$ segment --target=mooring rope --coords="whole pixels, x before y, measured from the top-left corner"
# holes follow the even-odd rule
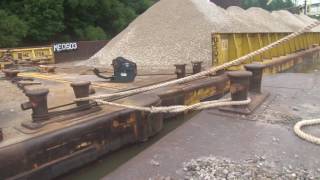
[[[308,126],[320,125],[320,119],[313,119],[311,120],[303,120],[296,123],[294,127],[294,131],[296,135],[303,139],[312,143],[320,145],[320,138],[312,135],[310,134],[308,134],[303,131],[302,130],[303,127]]]
[[[209,70],[203,71],[194,75],[189,76],[184,78],[174,80],[163,83],[158,84],[141,88],[137,89],[114,93],[88,97],[89,98],[84,98],[76,99],[76,101],[81,101],[99,99],[105,99],[114,98],[118,97],[131,95],[156,89],[163,87],[184,83],[196,80],[211,74],[217,73],[216,72],[233,66],[238,65],[249,59],[261,54],[275,47],[296,37],[314,28],[315,27],[320,25],[320,21],[317,21],[307,26],[296,32],[292,33],[289,35],[260,49],[234,60],[218,66],[210,68]]]
[[[231,101],[231,99],[226,99],[211,101],[197,103],[189,106],[185,105],[167,106],[158,107],[151,106],[153,107],[146,107],[131,105],[122,104],[110,102],[102,100],[94,100],[100,104],[107,105],[109,105],[119,107],[132,109],[140,111],[148,112],[153,113],[178,113],[192,111],[197,111],[211,108],[227,106],[238,106],[250,104],[251,100],[249,97],[249,99],[242,101]]]
[[[214,73],[221,70],[240,64],[253,57],[261,54],[275,47],[296,37],[320,25],[320,21],[315,21],[315,22],[305,27],[298,31],[291,34],[260,49],[234,60],[218,66],[210,68],[210,69],[199,73],[194,75],[179,79],[137,89],[120,92],[109,94],[102,95],[85,98],[76,99],[76,101],[94,100],[100,104],[109,105],[133,109],[141,111],[146,111],[152,113],[176,113],[188,111],[193,110],[199,110],[211,108],[224,106],[239,105],[244,105],[248,104],[252,101],[249,99],[245,101],[237,101],[223,100],[203,102],[188,106],[180,105],[182,106],[156,107],[141,107],[137,106],[120,104],[118,103],[108,102],[107,99],[112,98],[131,95],[148,91],[172,85],[193,81]],[[296,135],[305,140],[316,144],[320,144],[320,138],[313,136],[302,131],[301,128],[305,126],[310,126],[320,124],[320,119],[314,119],[308,121],[304,120],[297,123],[294,127],[294,131]]]

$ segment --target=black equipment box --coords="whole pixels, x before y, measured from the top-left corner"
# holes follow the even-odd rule
[[[114,75],[110,77],[105,76],[101,74],[101,73],[96,67],[93,71],[95,75],[101,78],[105,79],[109,79],[113,82],[119,82],[121,83],[132,82],[134,81],[137,74],[137,67],[136,63],[133,62],[126,59],[122,57],[118,57],[112,61],[113,71],[114,69]]]
[[[133,82],[137,74],[137,67],[136,63],[133,62],[126,59],[122,57],[117,57],[119,58],[114,59],[112,63],[112,64],[114,71],[114,75],[112,79],[112,81],[117,82]]]

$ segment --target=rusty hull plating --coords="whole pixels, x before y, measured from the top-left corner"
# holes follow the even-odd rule
[[[134,110],[107,106],[103,106],[100,110],[90,114],[87,113],[62,119],[50,116],[50,119],[35,123],[42,124],[39,126],[26,125],[26,121],[21,127],[15,127],[24,137],[20,139],[7,139],[4,135],[4,139],[0,144],[0,162],[5,162],[0,164],[0,179],[10,178],[15,179],[51,179],[94,160],[105,154],[118,149],[129,144],[146,141],[150,137],[156,135],[163,127],[163,122],[164,118],[172,118],[172,116],[165,116],[161,114],[151,114],[144,112],[139,112]],[[171,87],[158,89],[147,93],[140,94],[117,100],[120,103],[133,103],[136,105],[144,106],[175,105],[190,104],[208,99],[208,98],[217,99],[226,94],[229,88],[229,82],[226,74],[221,76],[209,77],[190,83],[182,84]],[[46,98],[47,91],[37,89],[36,93],[28,93],[31,102],[38,102],[39,99],[42,104],[42,109],[33,109],[33,114],[45,114]],[[86,97],[89,93],[88,82],[72,83],[72,86],[76,97]],[[26,109],[38,108],[26,103],[22,106]],[[30,98],[36,95],[36,100]]]

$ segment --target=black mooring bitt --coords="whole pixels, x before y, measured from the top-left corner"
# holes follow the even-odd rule
[[[265,66],[266,65],[262,64],[254,63],[256,64],[251,64],[245,65],[245,68],[246,70],[251,72],[252,74],[252,76],[250,80],[250,85],[249,90],[250,92],[259,93],[260,95],[261,91],[261,85],[263,73]]]
[[[195,74],[200,73],[202,69],[202,65],[203,61],[195,61],[191,62],[192,64],[193,70],[193,74]]]
[[[33,111],[32,116],[33,122],[39,122],[49,120],[50,118],[48,110],[47,99],[47,97],[49,93],[49,89],[45,88],[37,88],[35,89],[25,89],[25,95],[29,98],[29,102],[28,102],[21,104],[22,111],[23,110],[33,109],[31,110]]]
[[[176,69],[175,72],[177,76],[177,80],[178,79],[186,77],[186,64],[176,64],[174,65]]]
[[[242,114],[246,114],[246,115],[250,114],[258,107],[262,104],[269,95],[270,94],[266,92],[264,93],[261,92],[261,82],[263,69],[264,67],[260,65],[248,65],[246,68],[250,69],[252,71],[236,71],[230,72],[229,71],[228,76],[230,80],[230,91],[231,97],[233,101],[244,101],[249,99],[250,97],[251,101],[250,103],[246,105],[226,107],[218,108],[221,110],[227,112]]]
[[[82,98],[89,97],[90,92],[90,88],[91,82],[87,81],[83,81],[79,82],[75,82],[71,83],[71,87],[72,87],[76,98]],[[90,104],[89,100],[87,101],[82,101],[76,102],[77,106],[83,106],[87,105],[89,108],[89,102]]]
[[[19,70],[7,69],[3,69],[5,70],[2,70],[5,75],[6,78],[8,79],[12,79],[17,77],[20,72]]]
[[[227,73],[230,80],[230,89],[231,97],[233,101],[243,101],[248,99],[248,93],[250,82],[250,78],[252,77],[252,73],[248,71],[235,71]]]

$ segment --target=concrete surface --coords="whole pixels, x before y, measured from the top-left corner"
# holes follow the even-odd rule
[[[204,156],[215,155],[213,156],[228,158],[232,160],[245,160],[253,158],[256,156],[264,156],[269,161],[276,162],[278,166],[289,165],[295,167],[311,169],[317,169],[320,165],[320,159],[318,158],[320,150],[320,146],[308,143],[295,136],[292,129],[293,125],[301,119],[320,118],[320,73],[305,74],[293,73],[284,73],[271,76],[265,77],[263,82],[264,90],[272,93],[269,98],[254,114],[247,116],[243,116],[230,114],[224,115],[214,110],[207,110],[202,112],[172,132],[104,178],[105,179],[119,179],[123,180],[130,179],[145,179],[170,176],[174,179],[180,179],[184,177],[182,173],[182,164],[184,162]],[[310,127],[305,130],[315,135],[320,136],[320,127]]]

